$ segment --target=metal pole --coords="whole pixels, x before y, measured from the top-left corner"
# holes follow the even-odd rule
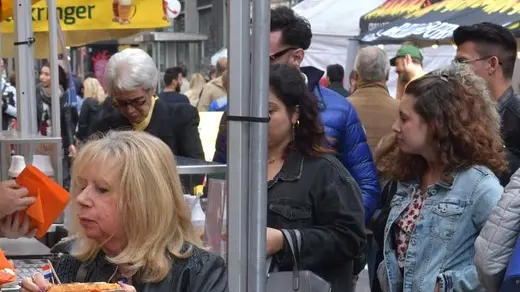
[[[23,135],[37,133],[36,118],[36,100],[35,96],[34,55],[32,43],[34,39],[32,30],[31,5],[31,0],[13,0],[13,5],[15,8],[15,33],[16,53],[15,53],[17,89],[17,129]]]
[[[350,72],[354,69],[355,64],[355,59],[357,55],[360,48],[360,45],[358,40],[354,39],[349,39],[348,42],[347,58],[345,62],[345,71],[348,74],[344,74],[348,77],[342,81],[346,88],[350,88],[349,89],[351,92],[352,90],[350,83],[349,76]]]
[[[228,273],[229,291],[234,292],[246,292],[247,286],[248,254],[248,193],[249,171],[249,124],[238,121],[228,121],[227,159],[228,165],[228,217],[233,219],[228,221]],[[249,116],[250,110],[249,98],[250,94],[250,57],[249,53],[250,23],[250,0],[230,0],[230,10],[229,17],[230,21],[229,32],[229,98],[228,115],[233,116]]]
[[[52,122],[51,130],[53,137],[61,137],[60,108],[61,110],[60,102],[58,58],[58,21],[56,9],[56,0],[47,0],[48,12],[49,53],[51,77],[51,92]]]
[[[267,158],[268,124],[264,122],[255,122],[250,124],[250,147],[249,211],[249,239],[248,280],[248,291],[264,292],[266,283],[266,234],[267,212]],[[251,106],[251,116],[268,119],[269,73],[269,43],[270,21],[270,1],[260,0],[253,0],[252,55],[252,76],[251,95],[252,99]]]

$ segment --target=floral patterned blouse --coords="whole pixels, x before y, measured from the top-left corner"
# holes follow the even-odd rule
[[[411,203],[401,214],[397,222],[397,227],[395,231],[395,235],[396,243],[395,242],[398,264],[401,269],[404,268],[404,263],[406,258],[406,254],[408,247],[409,241],[414,230],[425,200],[425,197],[421,191],[417,190],[413,195]]]

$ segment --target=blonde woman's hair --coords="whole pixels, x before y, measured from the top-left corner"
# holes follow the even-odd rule
[[[199,73],[196,73],[191,76],[190,82],[190,86],[189,90],[185,93],[188,98],[193,106],[196,106],[199,100],[200,93],[201,93],[203,88],[206,83],[205,79],[203,75]]]
[[[159,282],[166,277],[175,258],[186,258],[192,255],[192,246],[202,246],[194,231],[187,205],[184,200],[179,175],[176,168],[176,162],[170,148],[158,138],[144,132],[132,131],[123,131],[119,132],[109,132],[106,136],[88,143],[81,150],[75,160],[72,172],[72,183],[71,194],[74,199],[81,193],[78,176],[87,167],[92,165],[110,167],[117,171],[119,180],[114,187],[119,195],[116,199],[116,207],[128,243],[119,254],[114,256],[107,256],[107,260],[117,265],[128,264],[130,274],[138,273],[144,282]],[[101,244],[85,237],[77,216],[73,216],[74,220],[73,232],[78,234],[74,255],[82,261],[93,260],[101,249]],[[77,204],[73,204],[73,214],[77,214]],[[189,247],[185,249],[187,242]]]
[[[97,79],[95,78],[87,78],[84,82],[83,84],[84,88],[84,97],[87,98],[92,98],[97,100],[99,104],[101,104],[105,101],[106,95],[101,85]]]

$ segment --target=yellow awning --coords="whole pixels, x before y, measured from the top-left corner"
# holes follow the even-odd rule
[[[63,32],[66,46],[78,46],[104,40],[117,39],[133,35],[141,31],[170,26],[170,20],[164,17],[163,6],[163,1],[153,0],[120,0],[115,4],[108,0],[75,0],[72,5],[70,0],[57,0],[57,12]],[[42,0],[36,3],[32,7],[33,30],[36,41],[35,45],[35,58],[48,58],[48,17],[46,1]],[[14,56],[14,22],[12,18],[3,21],[1,26],[2,38],[2,48],[1,55],[5,57]]]
[[[1,0],[0,3],[0,8],[1,6],[0,13],[0,21],[3,21],[13,16],[14,12],[13,7],[13,0]],[[42,1],[40,0],[32,0],[32,3],[33,5],[39,1]]]

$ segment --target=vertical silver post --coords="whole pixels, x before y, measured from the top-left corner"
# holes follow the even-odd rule
[[[248,280],[248,291],[264,292],[266,283],[265,267],[266,261],[266,237],[267,207],[267,156],[268,124],[263,122],[255,122],[250,124],[250,157],[249,202],[249,239]],[[252,52],[252,76],[251,95],[252,99],[251,106],[251,116],[268,119],[269,72],[269,43],[270,21],[270,1],[260,0],[253,0],[253,22],[252,33],[253,37]]]
[[[228,165],[228,218],[232,218],[228,223],[228,247],[229,251],[228,268],[229,290],[233,292],[246,292],[247,287],[248,247],[248,193],[249,171],[249,124],[242,122],[229,120],[228,125],[227,159]],[[250,110],[250,57],[249,52],[250,24],[250,0],[230,0],[230,10],[229,17],[230,21],[229,32],[229,108],[228,115],[233,116],[249,116]]]
[[[23,134],[33,134],[37,132],[36,117],[35,87],[34,84],[35,80],[34,69],[34,53],[32,44],[28,41],[33,40],[31,4],[31,0],[13,0],[13,4],[15,11],[15,39],[17,44],[15,53],[16,61],[17,99],[17,129]]]
[[[60,102],[58,60],[58,21],[56,9],[56,0],[47,0],[48,12],[49,40],[49,50],[51,81],[51,91],[52,123],[51,128],[53,137],[60,137],[61,135]]]

